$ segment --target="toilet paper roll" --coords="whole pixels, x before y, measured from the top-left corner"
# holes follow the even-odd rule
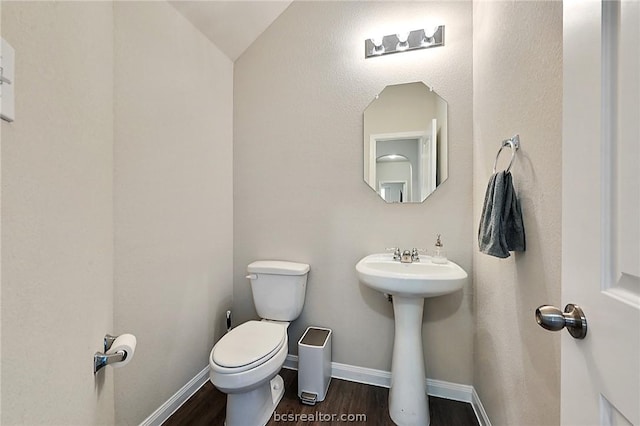
[[[127,354],[126,358],[124,361],[111,364],[110,365],[115,368],[119,368],[124,366],[128,364],[132,359],[135,352],[136,346],[137,341],[135,336],[131,334],[122,334],[116,338],[111,347],[107,352],[107,354],[113,354],[120,350],[124,350]]]

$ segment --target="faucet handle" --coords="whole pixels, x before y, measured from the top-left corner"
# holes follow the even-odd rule
[[[419,259],[419,253],[424,253],[425,255],[427,251],[426,249],[418,248],[413,248],[411,254],[413,261],[418,261]]]
[[[400,248],[398,247],[393,247],[389,248],[385,248],[386,251],[393,251],[393,259],[396,260],[400,260],[401,256]]]

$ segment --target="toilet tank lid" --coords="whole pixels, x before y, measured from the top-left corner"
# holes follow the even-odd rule
[[[256,273],[280,275],[303,275],[309,272],[310,268],[308,264],[285,261],[276,261],[270,260],[268,261],[262,260],[260,261],[255,261],[248,265],[247,269],[249,273]]]

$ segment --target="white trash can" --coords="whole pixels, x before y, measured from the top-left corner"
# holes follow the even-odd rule
[[[332,330],[326,328],[316,327],[308,327],[298,343],[298,395],[302,403],[312,405],[325,399],[331,378],[331,340]]]

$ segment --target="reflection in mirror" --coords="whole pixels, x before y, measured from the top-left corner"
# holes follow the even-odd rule
[[[423,202],[448,176],[447,155],[447,103],[422,82],[414,82],[386,87],[364,111],[364,181],[387,202],[392,203]]]
[[[412,178],[412,168],[410,160],[405,155],[393,154],[379,156],[376,161],[376,165],[378,184],[378,192],[383,199],[388,202],[403,202],[407,197],[411,198],[411,190],[413,185]]]

